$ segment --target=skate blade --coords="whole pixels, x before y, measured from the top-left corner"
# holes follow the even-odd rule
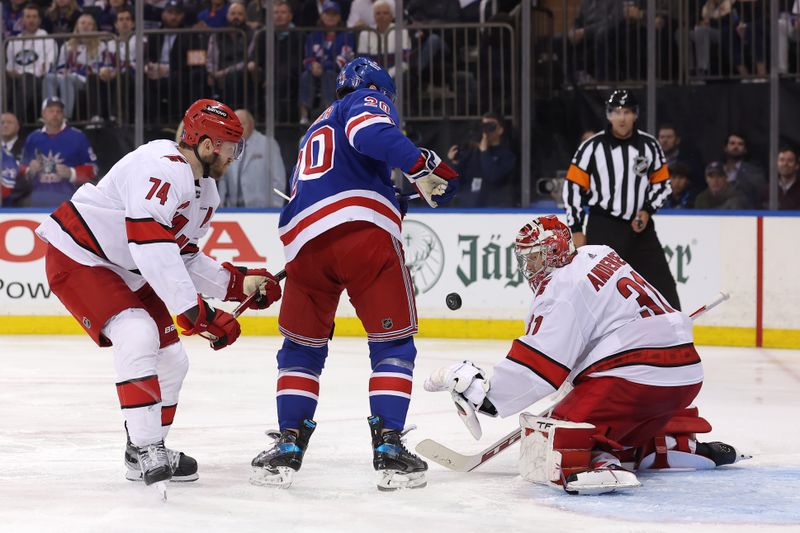
[[[141,482],[143,479],[143,477],[140,469],[134,469],[127,467],[125,474],[125,479],[136,482]],[[191,482],[195,481],[199,479],[199,473],[196,473],[182,476],[178,475],[173,475],[169,482]]]
[[[160,481],[153,484],[162,502],[165,503],[167,502],[167,496],[166,481]]]
[[[392,491],[404,489],[410,489],[423,488],[428,484],[425,476],[425,472],[407,473],[394,470],[383,470],[378,472],[378,477],[377,486],[379,491]]]
[[[273,472],[265,468],[259,467],[253,467],[250,479],[251,484],[259,486],[268,486],[285,489],[291,486],[293,482],[294,470],[289,467],[282,466],[276,468],[277,472]]]

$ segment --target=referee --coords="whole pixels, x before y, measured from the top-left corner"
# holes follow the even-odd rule
[[[662,148],[654,137],[636,128],[638,105],[633,95],[624,89],[613,92],[606,102],[606,115],[609,123],[605,130],[591,137],[581,144],[571,162],[563,189],[567,223],[571,228],[575,245],[598,244],[610,246],[665,297],[673,308],[681,309],[674,280],[668,266],[651,217],[670,195],[669,174]],[[585,205],[589,207],[589,219],[585,236],[583,230]]]

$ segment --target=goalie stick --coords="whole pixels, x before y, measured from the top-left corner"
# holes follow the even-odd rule
[[[415,448],[416,452],[428,459],[449,469],[460,472],[469,472],[479,467],[521,439],[522,435],[521,428],[517,428],[488,447],[474,455],[465,455],[455,451],[431,439],[425,439],[418,443]],[[568,393],[569,389],[562,386],[560,389],[541,399],[537,402],[545,402],[545,406],[535,416],[543,416],[550,412],[561,399]],[[729,299],[729,294],[725,292],[720,292],[715,299],[699,308],[688,316],[694,320],[719,304]]]

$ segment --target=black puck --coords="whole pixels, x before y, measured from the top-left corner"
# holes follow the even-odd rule
[[[462,299],[458,293],[452,292],[454,293],[449,293],[446,297],[446,304],[449,309],[454,310],[459,309],[462,305]]]

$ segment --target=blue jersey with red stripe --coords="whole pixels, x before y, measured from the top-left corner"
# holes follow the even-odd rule
[[[420,150],[398,129],[399,118],[391,100],[381,93],[371,89],[359,89],[334,102],[309,128],[302,141],[291,182],[292,198],[282,211],[279,223],[280,236],[285,248],[286,260],[291,261],[306,242],[337,225],[354,220],[368,221],[387,231],[399,239],[401,218],[391,176],[392,167],[408,172],[420,157]]]

